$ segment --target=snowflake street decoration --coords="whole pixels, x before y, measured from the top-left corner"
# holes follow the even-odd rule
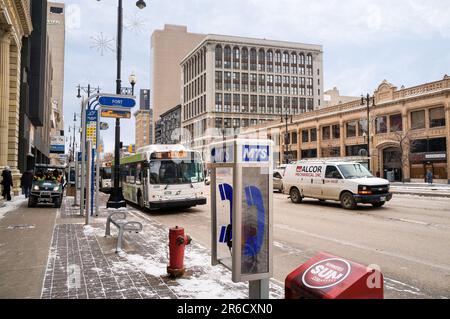
[[[100,52],[101,56],[104,56],[104,53],[110,51],[110,52],[114,52],[115,51],[114,46],[115,39],[113,38],[109,38],[104,36],[101,32],[100,35],[92,36],[90,37],[93,44],[89,47],[92,49],[96,49],[97,52]]]
[[[146,20],[136,14],[133,16],[129,16],[125,18],[125,26],[124,24],[125,29],[135,33],[135,34],[139,34],[144,31],[146,24]]]

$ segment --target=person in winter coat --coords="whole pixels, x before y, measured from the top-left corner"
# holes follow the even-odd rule
[[[11,201],[11,189],[13,186],[13,181],[11,172],[9,167],[5,167],[5,168],[2,172],[2,179],[1,183],[3,186],[2,196],[8,201]]]
[[[25,171],[22,176],[21,179],[21,187],[25,196],[25,198],[28,198],[31,190],[33,178],[33,173],[30,171]]]

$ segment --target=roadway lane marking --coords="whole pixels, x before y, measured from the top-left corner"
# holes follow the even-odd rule
[[[319,239],[328,241],[336,243],[342,245],[356,248],[369,251],[388,256],[406,260],[412,262],[435,268],[442,270],[450,274],[450,266],[432,263],[418,259],[414,257],[404,255],[382,250],[367,246],[333,238],[301,230],[285,225],[276,225],[275,227],[280,229],[298,233],[301,234]]]

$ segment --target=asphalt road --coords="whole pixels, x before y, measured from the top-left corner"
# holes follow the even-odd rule
[[[450,198],[435,198],[406,195],[397,195],[383,208],[375,209],[370,206],[361,206],[355,211],[343,210],[338,204],[331,202],[320,203],[316,200],[307,200],[300,204],[292,204],[286,195],[274,193],[274,278],[282,283],[287,275],[318,252],[323,251],[355,261],[364,265],[378,265],[385,278],[385,298],[450,298]],[[182,226],[198,242],[206,247],[210,247],[210,207],[207,205],[183,211],[164,211],[148,213],[158,221],[168,226]]]

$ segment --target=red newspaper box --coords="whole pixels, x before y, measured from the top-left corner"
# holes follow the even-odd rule
[[[285,299],[383,299],[383,276],[379,270],[369,268],[360,264],[338,257],[325,253],[319,253],[297,269],[287,276],[285,283]]]

